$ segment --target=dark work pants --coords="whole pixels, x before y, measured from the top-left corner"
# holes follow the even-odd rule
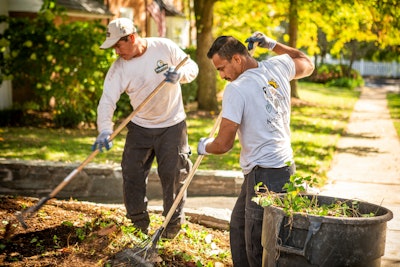
[[[146,188],[149,174],[154,158],[156,158],[158,167],[158,174],[162,185],[163,201],[163,215],[165,216],[169,211],[180,189],[192,167],[192,163],[189,158],[190,152],[188,142],[186,122],[184,121],[173,126],[166,128],[143,128],[131,122],[127,125],[128,131],[121,164],[123,177],[123,187],[124,201],[127,212],[127,217],[138,227],[143,230],[146,230],[150,221],[147,209],[148,201],[146,195]],[[170,221],[170,223],[178,224],[184,221],[183,207],[186,197],[186,192],[182,199]]]
[[[234,267],[262,267],[262,255],[263,249],[261,244],[262,226],[264,208],[251,200],[256,196],[254,186],[260,182],[267,186],[269,190],[278,193],[283,191],[282,186],[289,181],[290,177],[295,171],[295,165],[280,168],[265,168],[255,167],[250,173],[246,175],[237,200],[232,212],[230,224],[230,241],[231,251]]]

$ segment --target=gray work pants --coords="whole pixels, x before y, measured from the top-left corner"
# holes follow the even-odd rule
[[[186,178],[192,167],[192,163],[189,158],[190,150],[188,144],[187,129],[186,122],[182,121],[176,125],[165,128],[143,128],[131,122],[127,125],[128,131],[121,164],[123,177],[123,189],[124,201],[127,212],[127,217],[138,227],[144,231],[146,231],[150,221],[147,209],[148,201],[146,194],[146,189],[148,177],[153,162],[156,157],[158,168],[158,173],[162,187],[164,216],[168,213]],[[186,197],[186,192],[182,199],[170,221],[171,224],[178,224],[184,221],[183,207]]]
[[[246,175],[237,200],[232,212],[230,224],[230,244],[233,263],[235,267],[262,267],[262,255],[263,249],[261,244],[262,226],[264,208],[252,201],[252,197],[256,196],[254,186],[260,182],[267,186],[269,190],[277,193],[284,192],[282,188],[284,184],[288,182],[291,176],[295,171],[295,164],[281,168],[265,168],[255,167],[250,173]]]

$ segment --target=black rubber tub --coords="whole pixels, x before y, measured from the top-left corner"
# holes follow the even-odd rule
[[[386,223],[393,218],[393,213],[384,207],[358,200],[359,211],[363,214],[375,213],[374,217],[345,217],[317,216],[295,213],[292,220],[287,217],[281,208],[273,207],[264,207],[263,231],[262,235],[263,255],[263,267],[283,266],[288,267],[294,266],[305,267],[313,266],[336,267],[343,267],[347,266],[356,267],[378,267],[381,263],[381,258],[384,254],[386,238]],[[337,201],[347,201],[348,206],[352,206],[352,200],[317,195],[317,201],[321,204],[331,204]]]

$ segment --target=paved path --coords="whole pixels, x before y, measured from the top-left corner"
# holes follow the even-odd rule
[[[356,104],[348,125],[346,133],[338,142],[338,150],[334,158],[331,169],[328,173],[328,184],[322,189],[320,194],[348,198],[354,198],[380,205],[392,211],[394,216],[387,224],[387,231],[385,253],[382,259],[382,267],[400,266],[400,142],[392,122],[387,106],[386,94],[388,90],[399,90],[398,86],[372,86],[364,87],[360,98]]]

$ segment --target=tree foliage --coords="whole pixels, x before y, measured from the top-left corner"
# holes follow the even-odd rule
[[[340,0],[327,3],[323,0],[298,0],[270,1],[252,0],[248,1],[232,0],[222,0],[215,4],[215,11],[214,34],[219,35],[232,35],[243,41],[254,31],[261,31],[270,37],[306,52],[309,56],[314,56],[316,68],[324,64],[324,59],[328,54],[337,58],[349,60],[347,72],[351,76],[351,68],[354,61],[362,58],[377,59],[400,60],[400,27],[399,23],[400,13],[396,7],[397,0],[363,0],[359,1],[349,0]],[[255,57],[264,58],[270,54],[259,48],[255,53]],[[296,95],[295,88],[292,88]]]
[[[347,43],[354,41],[371,43],[375,45],[375,49],[384,49],[388,47],[399,47],[400,41],[400,14],[396,6],[397,0],[363,0],[359,1],[349,0],[341,0],[328,3],[322,0],[302,0],[270,1],[252,0],[248,1],[232,0],[220,0],[215,6],[214,34],[218,35],[225,34],[233,35],[242,41],[254,31],[259,30],[269,36],[285,43],[290,43],[289,32],[289,17],[292,3],[297,2],[296,8],[298,29],[297,40],[297,48],[303,49],[310,55],[318,55],[323,52],[320,46],[322,34],[325,40],[329,44],[327,52],[335,56],[340,56]]]

